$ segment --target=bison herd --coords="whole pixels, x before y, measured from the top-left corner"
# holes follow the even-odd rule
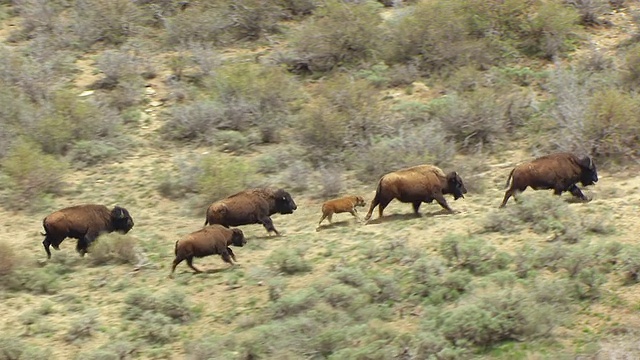
[[[279,234],[269,216],[276,214],[291,214],[298,208],[290,194],[283,189],[257,188],[243,191],[212,203],[207,209],[204,227],[176,241],[171,272],[172,277],[177,265],[184,260],[197,273],[201,271],[193,266],[193,258],[219,254],[222,260],[232,265],[236,258],[230,246],[242,247],[246,242],[243,232],[235,227],[250,224],[262,224],[269,233]],[[384,174],[379,181],[374,196],[364,220],[368,221],[377,206],[379,217],[394,198],[403,203],[411,203],[415,214],[418,215],[421,204],[435,201],[449,213],[456,213],[448,204],[444,196],[449,193],[456,200],[463,197],[467,192],[462,179],[456,171],[446,173],[434,165],[420,165]],[[568,190],[573,196],[585,201],[589,200],[577,186],[578,182],[585,186],[592,185],[598,181],[596,166],[592,158],[588,156],[580,157],[570,153],[554,153],[516,166],[508,175],[505,194],[500,208],[504,207],[509,199],[529,187],[535,190],[553,189],[556,196]],[[61,242],[67,237],[77,239],[76,251],[82,256],[87,253],[90,245],[100,234],[113,232],[128,233],[135,225],[127,209],[116,206],[112,210],[103,205],[88,204],[69,207],[54,212],[44,218],[43,223],[45,237],[42,243],[49,259],[51,257],[50,246],[57,250]],[[333,214],[348,212],[359,220],[356,207],[366,205],[362,196],[347,196],[325,202],[322,206],[322,214],[317,230],[325,218],[331,223]]]

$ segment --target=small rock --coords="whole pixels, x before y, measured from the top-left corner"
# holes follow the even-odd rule
[[[152,88],[151,87],[147,87],[145,90],[145,94],[148,95],[154,95],[158,92]]]
[[[157,107],[162,105],[164,104],[160,101],[152,101],[148,104],[153,107]]]
[[[94,91],[92,90],[86,90],[88,91],[83,91],[82,93],[77,96],[81,97],[84,97],[89,96],[94,94]]]

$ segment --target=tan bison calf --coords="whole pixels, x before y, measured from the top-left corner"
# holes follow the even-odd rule
[[[375,196],[366,215],[365,220],[370,220],[375,207],[379,205],[379,217],[383,217],[383,210],[393,199],[397,199],[402,202],[407,203],[412,203],[415,215],[419,215],[419,206],[424,202],[431,203],[436,200],[443,208],[452,213],[454,212],[447,203],[443,195],[446,194],[452,194],[455,200],[462,198],[467,191],[460,176],[455,171],[445,174],[440,168],[430,165],[420,165],[389,173],[383,176],[380,180],[378,184]]]
[[[177,265],[185,259],[189,267],[193,269],[196,274],[202,272],[193,265],[193,257],[199,258],[211,255],[220,255],[222,259],[229,264],[233,265],[232,259],[237,262],[235,255],[229,246],[231,245],[241,247],[247,243],[243,233],[240,229],[230,229],[221,225],[215,224],[203,228],[188,235],[175,243],[175,258],[173,262],[170,277],[172,277]]]
[[[349,212],[352,215],[359,220],[356,207],[359,206],[365,206],[365,202],[362,196],[345,196],[340,198],[327,201],[322,205],[322,216],[318,224],[318,229],[324,219],[327,218],[330,224],[332,222],[332,218],[333,214]]]

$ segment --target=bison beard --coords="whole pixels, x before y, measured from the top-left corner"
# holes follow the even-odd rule
[[[559,196],[566,191],[570,192],[573,196],[585,201],[589,200],[575,184],[579,182],[584,186],[593,185],[598,181],[597,170],[592,158],[588,156],[584,157],[579,157],[570,153],[555,153],[538,158],[526,163],[518,165],[511,171],[508,177],[506,185],[508,189],[505,193],[500,209],[505,206],[510,197],[522,192],[528,187],[530,187],[535,190],[550,189],[554,189],[554,194]]]

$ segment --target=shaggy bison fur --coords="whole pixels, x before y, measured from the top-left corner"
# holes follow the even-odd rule
[[[562,192],[568,191],[574,196],[585,201],[589,200],[576,185],[579,181],[583,186],[594,185],[598,180],[596,166],[592,158],[588,156],[580,157],[570,153],[555,153],[538,158],[526,163],[517,165],[510,173],[505,187],[508,187],[500,207],[504,207],[511,196],[514,196],[529,187],[535,190],[546,189],[553,189],[555,195],[561,195]]]
[[[206,215],[205,225],[218,224],[222,225],[226,227],[253,224],[262,224],[269,233],[273,232],[277,235],[280,235],[274,226],[270,216],[277,213],[282,214],[290,214],[297,209],[297,206],[289,193],[283,189],[257,188],[243,191],[221,200],[215,202],[208,207]]]
[[[211,255],[220,255],[222,259],[229,264],[233,265],[232,259],[237,262],[235,255],[230,247],[231,245],[241,247],[247,243],[243,233],[240,229],[230,229],[218,224],[207,226],[188,235],[175,243],[175,258],[173,262],[170,277],[172,277],[177,265],[185,259],[189,267],[193,269],[196,273],[202,272],[193,265],[193,257],[199,258]]]
[[[419,215],[419,206],[424,202],[430,203],[436,200],[443,208],[452,213],[454,212],[447,203],[443,195],[446,194],[452,194],[455,200],[462,198],[467,191],[460,176],[455,171],[445,174],[440,168],[430,165],[420,165],[389,173],[383,176],[380,180],[378,184],[375,196],[366,215],[365,220],[370,220],[375,207],[379,205],[379,217],[382,217],[384,209],[393,199],[397,199],[402,202],[407,203],[412,203],[415,215]]]
[[[54,212],[47,216],[43,219],[44,235],[43,245],[49,259],[51,257],[50,246],[54,246],[54,249],[59,250],[59,246],[66,237],[78,239],[76,250],[82,257],[87,252],[90,245],[101,233],[110,233],[116,231],[125,234],[131,230],[134,225],[133,219],[125,208],[115,206],[112,210],[103,205],[91,204],[84,204],[65,208]]]
[[[322,216],[318,224],[318,228],[322,222],[326,217],[331,224],[333,214],[338,213],[343,213],[348,212],[352,215],[359,220],[356,207],[359,206],[365,206],[365,202],[362,196],[356,196],[350,195],[352,196],[345,196],[337,199],[333,199],[325,202],[322,206]]]

